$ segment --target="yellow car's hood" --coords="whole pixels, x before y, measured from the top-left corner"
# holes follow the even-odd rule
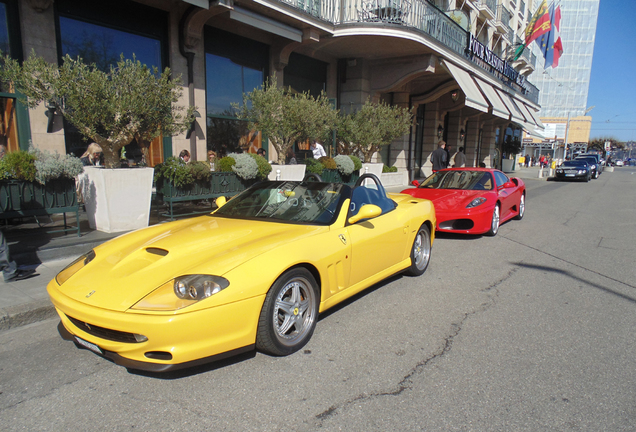
[[[210,274],[219,276],[261,254],[297,239],[329,229],[325,226],[313,226],[231,219],[209,216],[205,216],[177,222],[159,225],[127,234],[95,248],[96,258],[65,282],[59,290],[66,295],[78,301],[109,310],[125,311],[156,288],[177,276],[188,274]]]

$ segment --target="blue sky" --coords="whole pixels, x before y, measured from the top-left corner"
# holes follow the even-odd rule
[[[599,13],[587,105],[596,107],[587,115],[592,116],[592,126],[590,139],[601,137],[614,137],[622,141],[636,141],[636,26],[633,21],[636,16],[636,1],[600,0]]]

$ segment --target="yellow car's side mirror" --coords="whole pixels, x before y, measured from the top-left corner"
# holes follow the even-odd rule
[[[353,224],[361,220],[374,218],[381,215],[382,211],[380,207],[372,204],[366,204],[361,207],[357,214],[349,218],[348,221],[349,224]]]
[[[217,206],[217,208],[219,208],[226,204],[227,201],[225,197],[223,196],[219,196],[221,197],[216,198],[215,202]]]

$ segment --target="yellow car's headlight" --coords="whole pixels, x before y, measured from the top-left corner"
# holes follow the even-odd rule
[[[89,263],[94,259],[96,255],[93,249],[89,252],[81,256],[66,267],[55,277],[56,281],[60,286],[69,279],[73,275],[78,271]]]
[[[219,292],[229,286],[229,281],[223,277],[208,275],[184,275],[176,278],[166,283],[152,292],[133,306],[132,309],[139,310],[166,311],[172,311],[184,308],[213,295]]]

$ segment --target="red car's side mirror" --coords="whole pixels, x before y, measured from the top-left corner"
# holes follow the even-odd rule
[[[511,181],[507,181],[509,182],[504,183],[503,187],[507,189],[508,188],[512,188],[516,187],[515,183]]]
[[[416,187],[417,187],[421,184],[416,180],[414,180],[411,182],[411,186],[412,185]]]

